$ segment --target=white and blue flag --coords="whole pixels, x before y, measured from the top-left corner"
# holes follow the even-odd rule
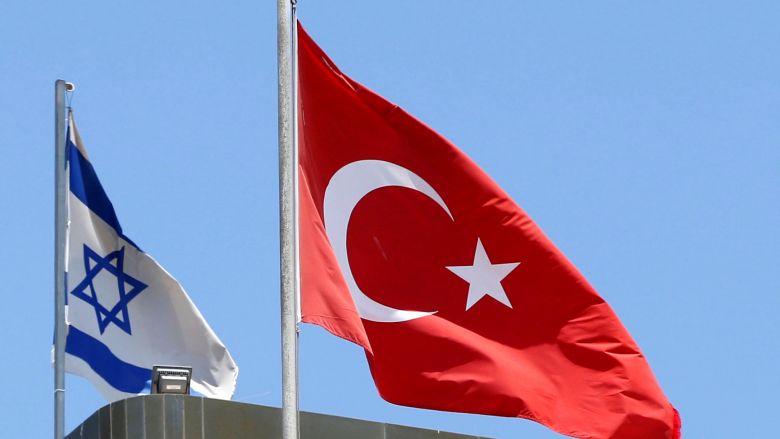
[[[230,400],[235,390],[238,368],[227,350],[177,281],[154,260],[124,235],[112,205],[101,185],[81,141],[71,113],[69,119],[66,152],[69,167],[68,216],[66,255],[66,318],[67,326],[65,370],[84,377],[91,381],[108,401],[112,401],[143,393],[149,393],[153,365],[193,366],[191,388],[194,394]]]

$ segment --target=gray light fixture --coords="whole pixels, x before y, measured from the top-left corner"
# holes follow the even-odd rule
[[[153,394],[190,394],[190,384],[192,373],[192,367],[184,366],[157,366],[153,366],[151,392]]]

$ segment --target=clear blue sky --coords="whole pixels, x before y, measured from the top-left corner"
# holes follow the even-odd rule
[[[770,438],[776,434],[780,324],[780,250],[780,3],[775,1],[660,1],[643,3],[616,1],[300,1],[300,17],[310,33],[347,74],[400,105],[455,142],[513,196],[611,304],[644,351],[669,399],[680,409],[686,438]],[[4,335],[0,428],[8,438],[51,436],[52,372],[49,362],[53,309],[53,82],[59,77],[78,84],[73,104],[87,148],[127,234],[178,278],[232,353],[241,370],[236,400],[269,405],[280,405],[277,192],[275,1],[156,1],[5,2],[0,19],[0,132],[4,138],[0,193],[3,206],[0,327]],[[304,325],[301,338],[301,407],[306,410],[502,438],[546,439],[560,437],[533,423],[518,419],[443,413],[393,406],[378,398],[361,349],[313,327]],[[104,404],[95,390],[79,377],[67,377],[67,431]]]

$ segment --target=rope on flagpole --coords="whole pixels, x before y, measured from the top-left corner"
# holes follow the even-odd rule
[[[72,108],[72,102],[76,87],[74,83],[66,82],[65,85],[65,108],[70,112]]]
[[[292,130],[293,148],[293,195],[294,221],[293,226],[295,258],[294,256],[295,286],[294,294],[295,302],[296,334],[300,334],[301,311],[300,294],[300,279],[299,228],[299,175],[298,171],[299,155],[299,142],[298,123],[299,119],[298,108],[298,67],[297,0],[291,0],[291,25],[292,55],[291,59],[292,67],[292,77],[291,98],[293,107],[292,112],[292,118],[293,126]],[[297,358],[298,341],[296,338],[296,360]],[[298,367],[296,363],[296,381],[297,379]]]

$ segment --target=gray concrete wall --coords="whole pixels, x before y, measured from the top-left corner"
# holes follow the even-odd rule
[[[281,438],[280,409],[276,408],[207,398],[177,395],[149,395],[131,398],[113,403],[100,409],[68,435],[66,439],[276,439]],[[301,412],[301,439],[479,439],[478,437],[326,415]]]

